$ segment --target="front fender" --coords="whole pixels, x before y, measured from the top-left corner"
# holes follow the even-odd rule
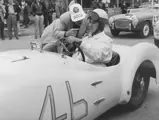
[[[135,75],[135,74],[137,70],[144,61],[151,61],[155,68],[155,75],[157,83],[158,83],[157,77],[158,79],[159,77],[159,72],[158,74],[159,68],[159,61],[158,63],[159,57],[159,52],[158,48],[154,45],[149,43],[140,43],[134,46],[133,46],[129,53],[126,57],[124,61],[121,63],[122,69],[121,79],[122,83],[122,90],[120,100],[120,104],[124,104],[128,103],[131,97],[132,86]]]

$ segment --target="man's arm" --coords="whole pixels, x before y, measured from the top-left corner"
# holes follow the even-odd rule
[[[1,5],[3,14],[7,13],[6,12],[5,7],[4,5]]]
[[[64,38],[65,36],[64,37],[65,33],[65,24],[63,22],[62,23],[60,19],[57,19],[54,24],[53,29],[53,37],[54,37],[58,39]]]

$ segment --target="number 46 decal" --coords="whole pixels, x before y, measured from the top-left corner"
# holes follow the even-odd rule
[[[66,80],[66,85],[68,93],[69,100],[70,104],[71,115],[69,116],[71,116],[71,120],[80,120],[88,115],[88,106],[87,102],[83,99],[80,100],[76,102],[73,101],[73,95],[71,89],[70,83],[67,81]],[[54,97],[53,91],[51,86],[48,86],[47,89],[46,94],[43,105],[39,119],[40,120],[44,120],[44,116],[46,109],[48,101],[50,100],[51,114],[51,120],[63,120],[67,119],[67,115],[66,113],[58,117],[56,117],[56,109]],[[74,115],[75,115],[75,113],[74,109],[78,106],[81,106],[79,105],[83,105],[85,109],[83,114],[76,118]]]

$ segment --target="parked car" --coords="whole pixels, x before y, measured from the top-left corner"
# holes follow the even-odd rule
[[[103,63],[99,63],[102,65],[91,64],[71,58],[71,57],[61,54],[35,50],[33,48],[37,45],[31,44],[32,50],[17,50],[1,52],[0,55],[0,98],[0,120],[44,120],[49,119],[54,120],[58,119],[65,120],[93,120],[117,104],[123,104],[132,109],[136,109],[140,107],[146,97],[149,87],[150,77],[159,78],[159,54],[159,50],[155,45],[148,43],[140,43],[132,47],[121,45],[113,45],[113,50],[119,54],[120,58],[118,64],[108,67]]]
[[[145,7],[141,6],[140,8],[134,9],[129,9],[127,14],[121,14],[113,16],[109,18],[109,23],[112,35],[114,36],[118,36],[120,32],[124,31],[129,32],[129,31],[137,33],[141,36],[139,37],[148,37],[151,32],[153,31],[152,22],[153,17],[155,14],[159,14],[159,4],[156,4],[152,6],[147,6]]]

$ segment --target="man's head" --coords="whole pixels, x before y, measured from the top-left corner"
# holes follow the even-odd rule
[[[11,6],[13,4],[13,0],[9,0],[8,2]]]
[[[82,6],[80,4],[76,3],[75,3],[71,5],[70,4],[69,9],[71,17],[71,20],[76,23],[80,23],[86,16],[86,14],[83,10]]]
[[[92,33],[95,34],[99,32],[102,32],[104,29],[107,24],[108,26],[108,15],[104,10],[100,9],[94,9],[94,10],[89,12],[88,15],[88,17],[89,23],[92,29]]]
[[[0,4],[3,5],[4,4],[4,0],[0,0]]]

